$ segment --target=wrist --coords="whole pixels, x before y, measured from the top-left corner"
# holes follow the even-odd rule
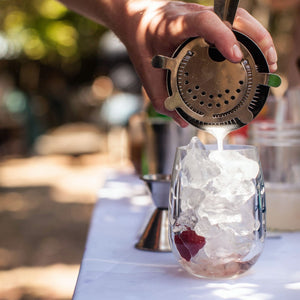
[[[111,29],[117,28],[126,10],[126,5],[129,0],[83,0],[85,1],[79,0],[58,0],[65,5],[71,10],[75,11],[79,14],[83,15],[90,19]]]

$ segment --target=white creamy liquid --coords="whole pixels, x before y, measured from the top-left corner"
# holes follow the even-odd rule
[[[218,150],[221,151],[224,149],[224,139],[231,130],[227,130],[229,129],[227,127],[217,126],[211,126],[213,127],[208,127],[206,130],[216,138],[217,142]]]

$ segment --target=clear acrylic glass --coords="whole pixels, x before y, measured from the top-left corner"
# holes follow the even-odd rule
[[[236,276],[245,272],[256,262],[262,251],[265,237],[265,197],[263,177],[257,151],[254,146],[226,145],[223,151],[218,151],[214,144],[203,149],[195,147],[191,153],[188,146],[177,148],[172,172],[169,207],[169,233],[171,248],[182,267],[190,273],[198,277],[209,278],[227,278]]]

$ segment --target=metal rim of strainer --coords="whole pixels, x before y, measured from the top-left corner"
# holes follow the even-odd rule
[[[236,37],[240,44],[243,55],[242,63],[236,64],[232,63],[227,60],[220,54],[216,48],[206,43],[204,39],[199,37],[189,39],[179,46],[172,56],[168,57],[160,55],[154,57],[152,63],[154,67],[167,69],[167,88],[169,97],[165,101],[165,107],[170,111],[176,110],[181,117],[189,123],[198,128],[206,130],[209,126],[224,126],[231,130],[237,129],[247,124],[255,118],[264,106],[269,92],[269,86],[277,86],[281,83],[279,76],[269,73],[268,65],[263,54],[255,42],[245,35],[237,31],[233,30]]]

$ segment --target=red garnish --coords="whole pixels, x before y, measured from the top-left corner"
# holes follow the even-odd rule
[[[196,234],[197,233],[189,228],[187,230],[183,231],[179,234],[175,235],[175,239],[174,240],[178,251],[182,257],[188,261],[190,261],[191,257],[194,257],[205,244],[205,238]]]
[[[186,247],[181,239],[179,234],[177,235],[175,235],[175,242],[177,249],[180,254],[185,260],[190,261],[191,257],[191,255],[187,247]]]

